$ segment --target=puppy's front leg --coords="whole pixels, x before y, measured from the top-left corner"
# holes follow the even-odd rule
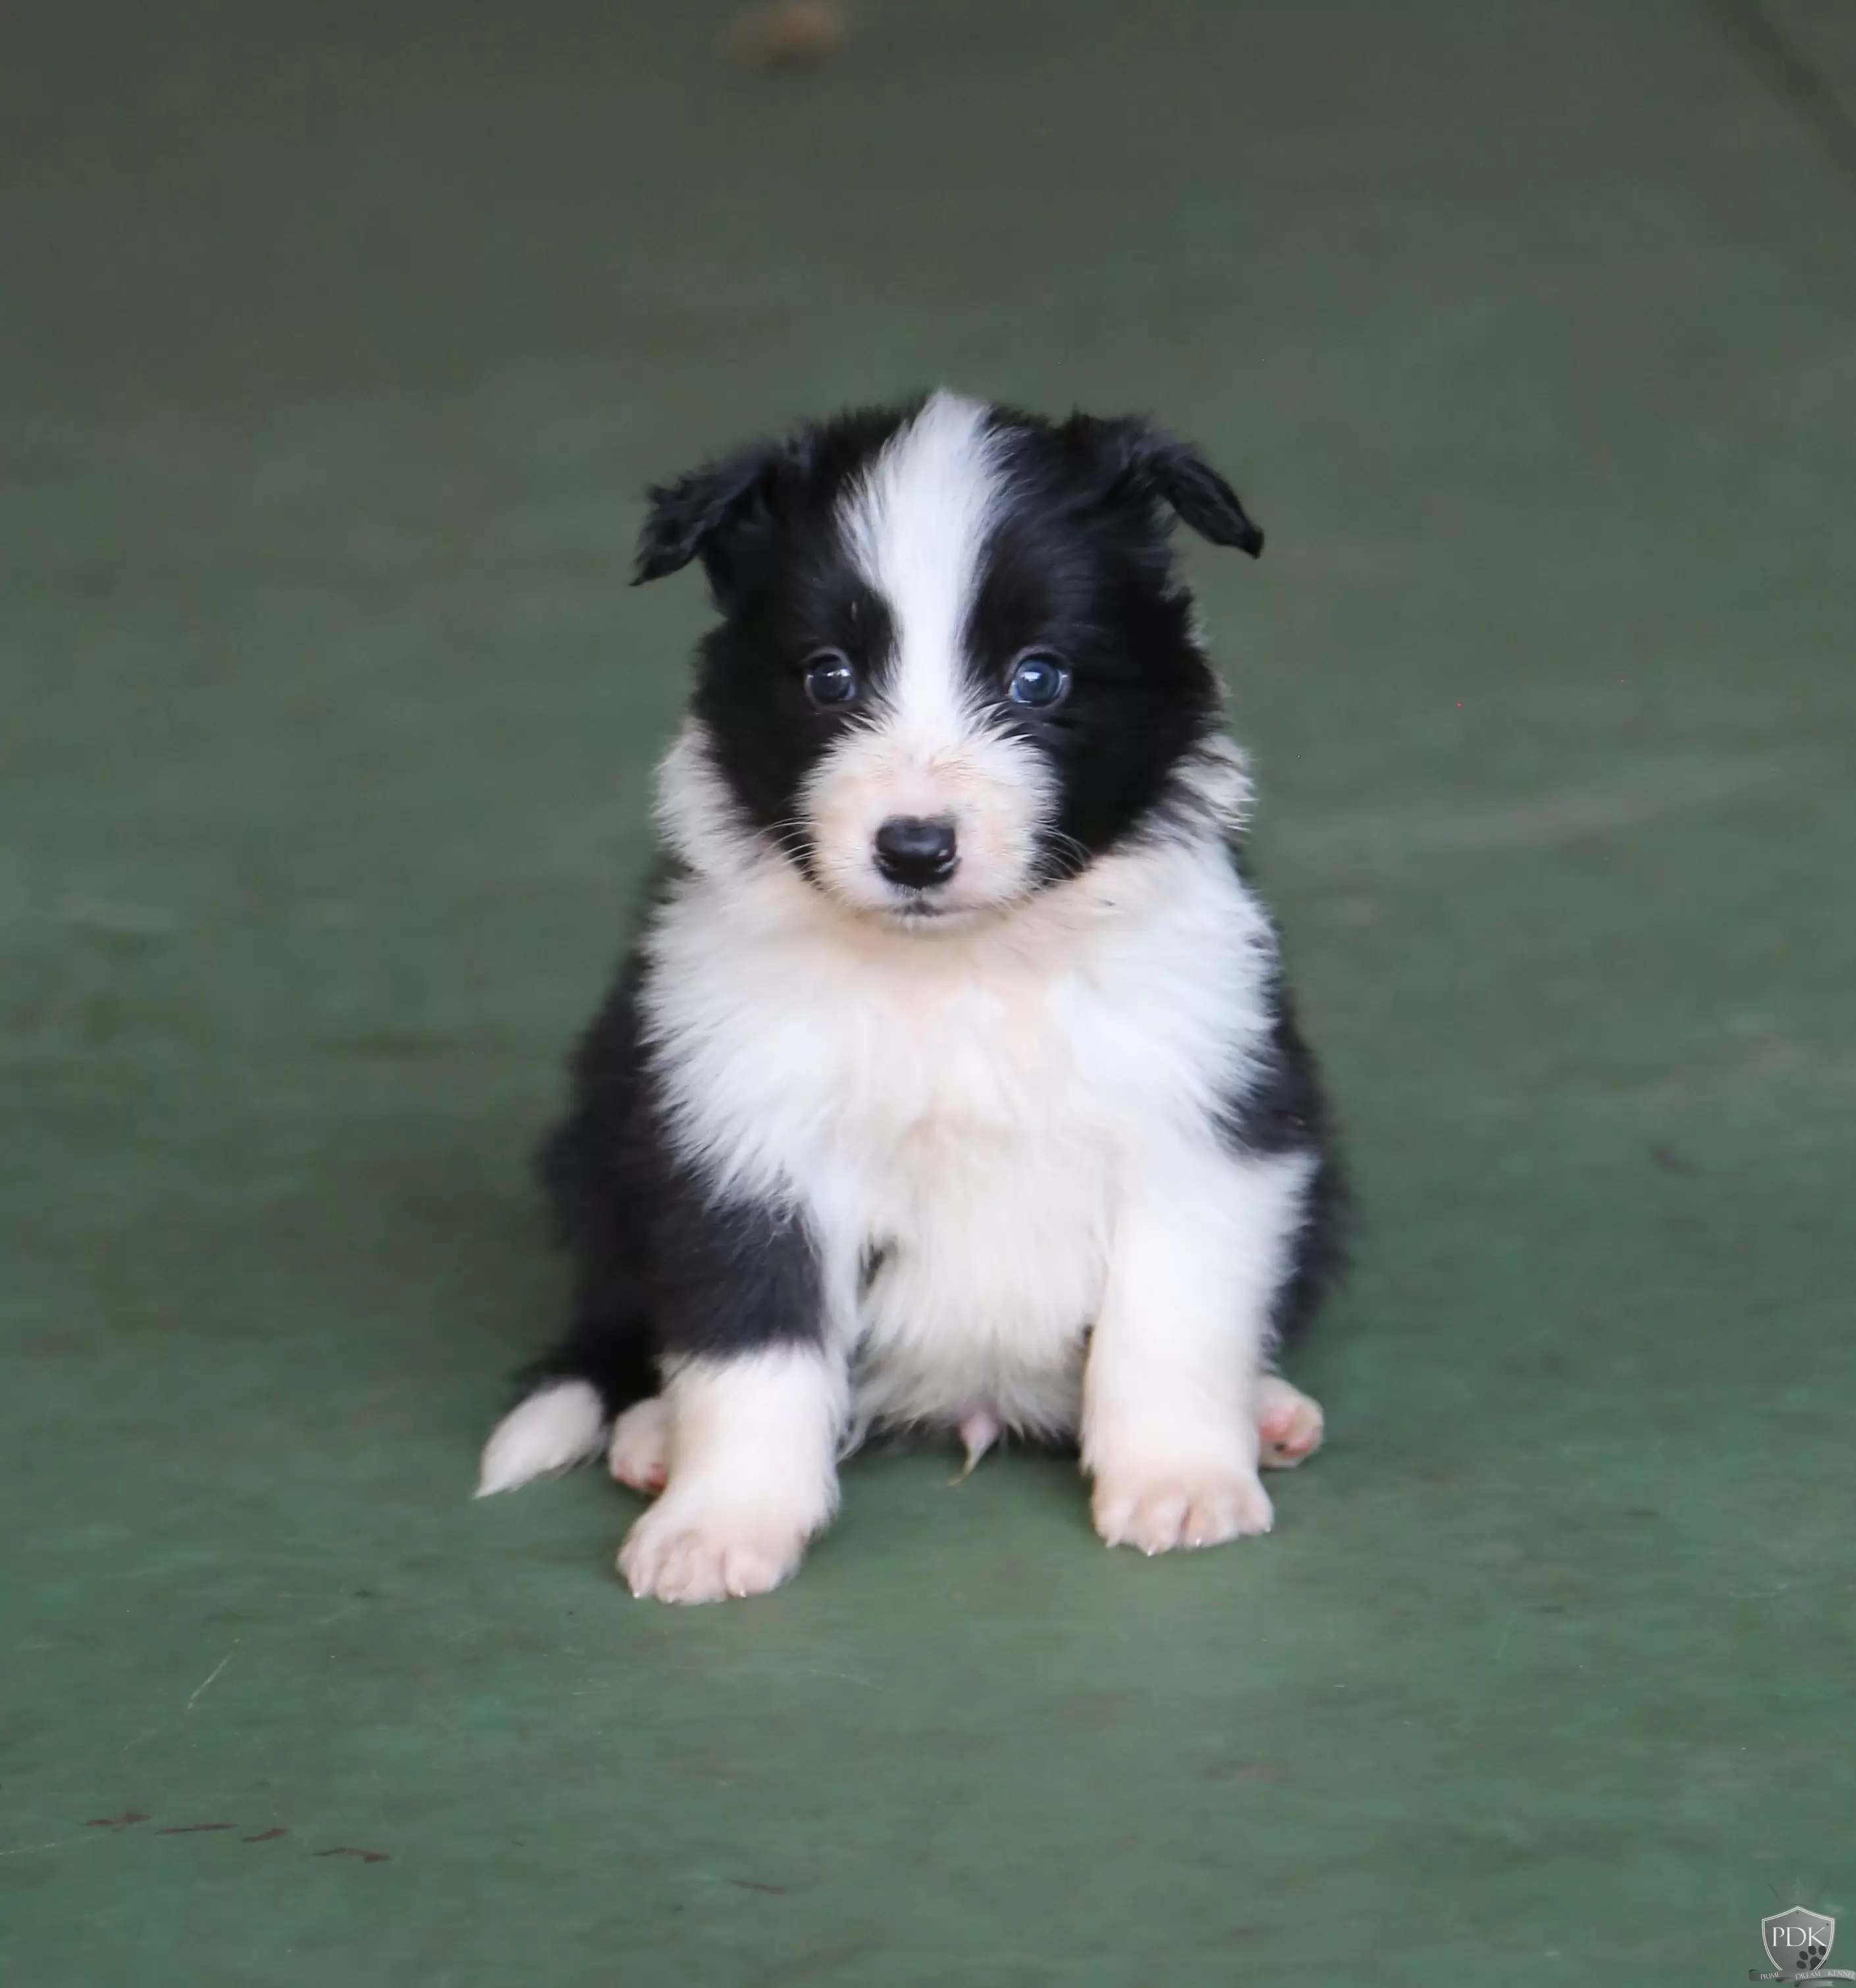
[[[836,1454],[847,1393],[842,1361],[817,1344],[774,1348],[745,1355],[688,1358],[674,1366],[664,1392],[671,1422],[668,1484],[656,1503],[635,1523],[619,1556],[619,1568],[635,1595],[695,1603],[766,1592],[796,1571],[807,1540],[827,1522],[837,1505]]]
[[[1271,1306],[1288,1270],[1307,1194],[1310,1164],[1300,1158],[1244,1158],[1202,1153],[1141,1170],[1118,1211],[1102,1311],[1093,1334],[1086,1371],[1082,1435],[1084,1467],[1093,1476],[1094,1525],[1107,1543],[1131,1544],[1149,1554],[1213,1543],[1270,1529],[1273,1506],[1258,1476],[1259,1442],[1253,1396],[1267,1351]]]
[[[718,1205],[692,1195],[668,1206],[654,1235],[658,1326],[664,1343],[663,1405],[668,1424],[666,1489],[631,1529],[617,1566],[635,1595],[695,1603],[766,1592],[796,1570],[808,1540],[826,1524],[837,1504],[837,1454],[849,1401],[847,1364],[836,1336],[826,1330],[826,1300],[817,1255],[799,1217],[767,1209]]]

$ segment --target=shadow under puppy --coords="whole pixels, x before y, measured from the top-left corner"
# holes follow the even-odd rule
[[[958,1428],[975,1455],[1002,1428],[1079,1444],[1101,1537],[1151,1553],[1265,1532],[1273,1519],[1258,1465],[1296,1463],[1319,1443],[1320,1408],[1269,1371],[1275,1348],[1311,1314],[1339,1264],[1340,1182],[1313,1063],[1291,1016],[1271,921],[1235,853],[1249,787],[1168,539],[1175,516],[1215,543],[1258,553],[1263,535],[1198,453],[1138,420],[1044,420],[942,393],[759,445],[651,492],[637,580],[702,562],[722,619],[699,644],[690,714],[660,772],[664,874],[626,969],[577,1056],[572,1113],[545,1148],[543,1171],[579,1272],[571,1327],[483,1452],[481,1491],[499,1491],[608,1449],[614,1475],[656,1497],[618,1556],[634,1594],[692,1602],[772,1589],[835,1510],[838,1459],[874,1425]]]

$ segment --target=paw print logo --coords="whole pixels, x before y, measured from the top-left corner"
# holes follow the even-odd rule
[[[1786,1976],[1814,1973],[1826,1966],[1834,1942],[1836,1921],[1829,1916],[1800,1907],[1794,1907],[1762,1921],[1762,1942],[1773,1972]]]

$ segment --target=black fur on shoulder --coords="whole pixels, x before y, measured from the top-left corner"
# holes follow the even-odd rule
[[[1344,1164],[1316,1058],[1299,1028],[1290,996],[1279,972],[1269,995],[1274,1019],[1269,1057],[1249,1087],[1229,1101],[1220,1120],[1220,1131],[1233,1149],[1261,1156],[1303,1155],[1314,1162],[1304,1222],[1295,1239],[1291,1271],[1279,1292],[1272,1322],[1279,1345],[1290,1343],[1305,1329],[1346,1273],[1353,1208]]]

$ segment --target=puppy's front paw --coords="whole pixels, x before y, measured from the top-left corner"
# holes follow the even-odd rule
[[[1263,1533],[1272,1529],[1273,1515],[1271,1501],[1254,1470],[1237,1466],[1111,1468],[1098,1472],[1092,1496],[1095,1530],[1108,1545],[1132,1545],[1147,1554],[1217,1544],[1241,1536]]]
[[[693,1604],[765,1593],[787,1580],[800,1565],[807,1536],[805,1529],[776,1519],[677,1500],[672,1492],[634,1524],[618,1557],[617,1567],[635,1597]]]

